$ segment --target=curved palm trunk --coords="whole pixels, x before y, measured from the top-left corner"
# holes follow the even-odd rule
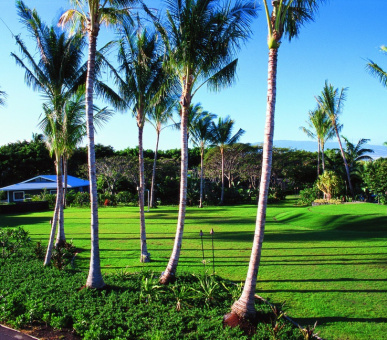
[[[276,85],[277,59],[278,49],[269,49],[268,80],[268,91],[267,100],[266,119],[264,137],[264,142],[262,160],[262,174],[260,184],[258,208],[256,221],[256,225],[253,244],[246,281],[241,297],[233,305],[229,314],[225,315],[224,320],[225,324],[232,326],[238,324],[240,318],[251,318],[255,316],[254,298],[263,242],[265,225],[266,211],[269,185],[270,181],[272,161],[272,154],[274,127],[274,120],[276,96]]]
[[[50,236],[48,245],[44,262],[44,266],[46,266],[50,264],[55,237],[56,230],[58,222],[61,203],[62,198],[60,194],[61,190],[61,187],[59,178],[61,178],[61,169],[62,165],[61,162],[61,158],[57,158],[55,164],[56,162],[57,184],[57,192],[55,208],[52,222]]]
[[[222,147],[221,149],[221,182],[221,196],[220,205],[223,205],[224,199],[224,151]]]
[[[90,187],[91,215],[91,251],[89,272],[86,284],[87,288],[102,288],[105,284],[102,276],[100,264],[99,241],[98,205],[96,174],[95,149],[94,136],[93,111],[93,88],[95,76],[95,63],[96,49],[97,35],[89,32],[89,50],[87,70],[86,91],[86,120],[88,143],[88,167]]]
[[[154,195],[155,195],[154,191],[156,175],[156,171],[157,157],[159,141],[160,131],[157,130],[157,135],[155,152],[154,157],[153,167],[152,174],[151,190],[150,201],[150,205],[153,209],[155,206],[155,200]]]
[[[203,206],[203,193],[204,175],[204,166],[203,162],[204,156],[204,147],[202,144],[201,151],[201,167],[200,184],[200,195],[199,208],[202,208]]]
[[[336,124],[334,124],[335,130],[338,140],[341,153],[343,159],[346,172],[347,176],[348,183],[352,198],[354,199],[354,193],[351,181],[350,176],[349,168],[347,162],[344,152],[339,134],[337,129]]]
[[[182,108],[181,125],[181,171],[180,188],[179,207],[177,227],[176,231],[174,244],[171,256],[167,266],[160,278],[160,284],[167,284],[174,280],[179,259],[181,249],[185,218],[186,207],[187,187],[188,161],[188,143],[187,136],[188,112],[191,101],[191,95],[186,88],[182,96],[181,104]]]
[[[144,206],[144,186],[145,188],[144,181],[144,169],[143,146],[143,124],[140,122],[138,125],[138,131],[139,153],[139,188],[138,193],[139,197],[140,219],[140,233],[141,253],[140,262],[150,262],[150,255],[147,250],[146,235],[145,219]]]

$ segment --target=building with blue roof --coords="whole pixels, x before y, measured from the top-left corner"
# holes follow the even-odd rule
[[[27,195],[36,195],[41,194],[45,189],[51,194],[56,194],[57,186],[57,175],[40,175],[22,182],[12,185],[1,188],[0,187],[0,191],[7,192],[7,202],[21,202],[25,200]],[[67,183],[67,190],[73,190],[77,192],[89,192],[89,181],[78,178],[72,176],[68,176]],[[64,182],[63,185],[64,188]]]

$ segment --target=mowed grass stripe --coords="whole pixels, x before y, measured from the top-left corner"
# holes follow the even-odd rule
[[[291,199],[287,202],[268,206],[266,229],[257,289],[258,294],[275,302],[286,301],[287,313],[302,324],[313,324],[317,319],[319,336],[329,339],[382,339],[387,330],[387,255],[387,207],[373,204],[350,204],[334,206],[296,207]],[[188,208],[179,271],[195,272],[212,271],[212,251],[210,230],[214,228],[215,268],[217,274],[234,281],[243,281],[246,275],[255,227],[256,206]],[[101,262],[104,273],[109,273],[122,270],[137,271],[144,268],[159,272],[165,269],[173,244],[177,219],[177,207],[161,207],[146,214],[148,246],[153,261],[148,264],[140,264],[139,217],[138,207],[116,207],[99,209]],[[65,210],[66,234],[82,252],[77,257],[76,264],[87,271],[89,264],[90,238],[90,211],[86,208],[79,209],[71,208]],[[33,240],[47,243],[52,212],[0,216],[0,226],[13,226],[24,225],[30,232]],[[204,250],[206,266],[202,264],[200,230],[204,231]]]

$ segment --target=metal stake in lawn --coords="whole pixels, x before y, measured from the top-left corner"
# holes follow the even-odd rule
[[[201,238],[202,255],[202,262],[204,266],[205,269],[205,263],[204,254],[203,239],[203,233],[201,229],[199,234]]]
[[[213,276],[215,273],[215,265],[214,260],[215,262],[214,257],[214,239],[213,234],[214,236],[214,231],[215,230],[211,229],[210,233],[212,237],[212,248],[213,262],[212,260],[213,268]]]

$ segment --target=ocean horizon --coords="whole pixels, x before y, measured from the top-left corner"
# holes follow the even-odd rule
[[[307,151],[312,152],[317,152],[318,146],[316,141],[304,141],[282,140],[274,140],[273,145],[279,148],[288,148]],[[374,150],[374,153],[367,154],[374,159],[381,158],[387,158],[387,146],[381,145],[365,144],[363,148]],[[332,149],[338,149],[339,147],[338,142],[326,142],[325,146],[325,150]],[[345,147],[345,141],[342,141],[343,147]],[[263,144],[261,142],[257,144]]]

